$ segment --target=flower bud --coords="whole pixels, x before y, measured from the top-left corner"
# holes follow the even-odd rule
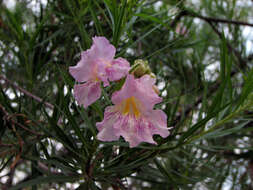
[[[138,78],[146,74],[150,74],[149,75],[151,74],[151,70],[148,64],[148,61],[140,59],[138,59],[134,61],[134,64],[131,69],[130,72],[132,74],[136,77]],[[152,72],[152,76],[154,75]]]

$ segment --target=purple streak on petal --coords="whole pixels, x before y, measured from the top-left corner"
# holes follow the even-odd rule
[[[104,120],[96,124],[99,131],[98,135],[98,139],[102,141],[110,141],[117,140],[121,136],[129,143],[130,147],[134,147],[138,146],[141,142],[145,142],[153,144],[157,144],[153,139],[153,135],[156,134],[160,135],[165,138],[169,135],[167,127],[167,119],[165,113],[160,110],[153,110],[144,116],[139,117],[137,118],[133,115],[124,115],[116,111],[117,108],[115,106],[111,106],[106,108],[105,113]]]
[[[121,136],[128,142],[129,142],[130,147],[134,147],[139,145],[142,142],[147,142],[152,144],[156,144],[155,140],[154,142],[152,135],[153,136],[152,132],[149,127],[150,124],[149,121],[145,120],[146,119],[140,118],[137,119],[133,116],[132,116],[126,115],[128,116],[123,116],[119,119],[117,120],[113,126],[114,130],[117,135],[117,136]]]

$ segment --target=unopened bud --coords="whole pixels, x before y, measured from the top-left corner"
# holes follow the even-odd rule
[[[134,64],[131,69],[130,72],[130,73],[135,75],[136,77],[140,77],[146,74],[151,74],[151,70],[148,64],[148,61],[140,59],[136,60],[135,60]]]
[[[153,73],[151,73],[149,74],[151,78],[155,78],[156,80],[156,75]]]

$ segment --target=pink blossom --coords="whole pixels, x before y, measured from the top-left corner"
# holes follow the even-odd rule
[[[93,37],[93,43],[91,48],[81,53],[81,59],[76,66],[69,67],[70,74],[74,77],[77,82],[82,84],[76,84],[74,88],[74,95],[79,105],[83,105],[86,108],[97,100],[101,96],[101,92],[100,83],[103,82],[104,86],[108,86],[110,81],[115,81],[120,79],[127,75],[130,68],[130,65],[126,59],[120,58],[114,59],[116,51],[115,47],[109,43],[109,41],[104,37]]]
[[[165,138],[170,134],[167,127],[167,117],[165,113],[161,110],[153,110],[154,105],[161,102],[163,100],[156,93],[153,87],[155,83],[155,79],[150,77],[149,75],[145,75],[138,79],[135,79],[133,75],[128,75],[124,84],[121,90],[116,92],[112,96],[112,101],[115,106],[110,106],[105,109],[104,117],[103,121],[96,124],[99,131],[97,138],[102,141],[111,141],[118,140],[121,135],[125,140],[129,142],[130,147],[134,147],[142,142],[146,142],[154,144],[157,144],[153,139],[153,134],[158,134]]]

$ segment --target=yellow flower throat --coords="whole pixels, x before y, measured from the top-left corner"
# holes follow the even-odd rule
[[[139,117],[140,116],[140,112],[138,108],[138,102],[133,96],[129,98],[128,98],[125,100],[124,100],[122,104],[123,104],[122,107],[123,105],[122,113],[125,114],[131,114],[137,116],[135,117]]]

